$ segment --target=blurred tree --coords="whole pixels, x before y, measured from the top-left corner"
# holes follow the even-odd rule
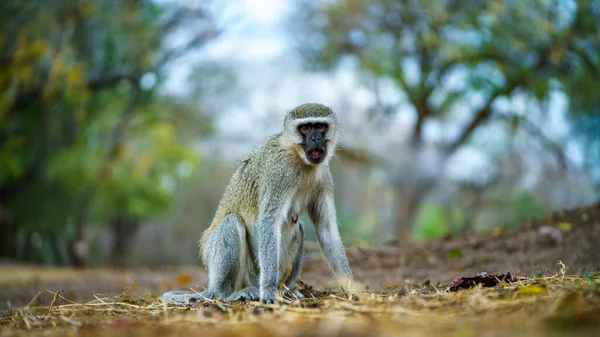
[[[113,262],[122,266],[127,248],[141,220],[160,212],[168,206],[181,181],[188,178],[197,161],[193,135],[185,130],[195,126],[208,124],[195,105],[163,97],[157,92],[168,65],[193,48],[201,46],[217,34],[207,12],[201,8],[183,8],[176,5],[159,5],[152,1],[112,0],[97,2],[70,0],[42,0],[24,1],[6,0],[0,6],[0,257],[26,257],[23,253],[36,250],[31,233],[41,233],[54,249],[55,258],[62,256],[57,234],[68,235],[69,261],[76,265],[84,265],[86,256],[84,228],[87,224],[110,222],[114,237]],[[176,45],[165,42],[179,27],[194,20],[186,29],[185,42]]]
[[[592,173],[596,181],[596,189],[600,195],[600,107],[600,101],[597,106],[588,110],[584,110],[577,113],[573,113],[571,117],[572,122],[576,131],[574,135],[582,140],[583,146],[584,169]]]
[[[380,95],[375,85],[376,112],[393,115],[399,111],[413,111],[415,119],[410,137],[410,152],[402,155],[407,161],[396,174],[397,204],[396,238],[403,241],[414,223],[415,215],[425,197],[438,182],[441,171],[431,175],[432,166],[443,168],[447,159],[466,143],[480,126],[492,120],[511,123],[517,127],[530,126],[527,116],[498,111],[496,103],[502,97],[512,96],[515,92],[532,100],[547,101],[551,89],[562,90],[568,94],[576,94],[576,88],[585,88],[584,97],[598,96],[592,93],[594,86],[581,85],[589,80],[589,70],[596,74],[600,68],[599,50],[600,38],[600,3],[596,1],[482,1],[448,0],[423,1],[411,0],[339,0],[335,1],[304,2],[294,21],[303,23],[304,34],[298,34],[300,50],[308,65],[318,68],[332,68],[345,59],[354,62],[360,71],[376,79],[376,83],[391,81],[404,98],[398,102]],[[429,121],[443,122],[453,117],[458,110],[470,113],[452,138],[443,135],[443,144],[426,144],[423,129]],[[422,151],[432,145],[440,158],[432,165]]]

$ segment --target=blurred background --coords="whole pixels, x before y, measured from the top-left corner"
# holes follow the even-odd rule
[[[302,103],[319,102],[331,106],[343,120],[344,130],[338,155],[331,164],[336,187],[336,203],[344,244],[362,246],[429,239],[496,228],[510,228],[555,210],[590,204],[600,199],[600,1],[540,0],[519,1],[413,0],[263,0],[223,1],[193,0],[27,0],[3,0],[0,5],[0,260],[78,266],[148,266],[197,264],[197,241],[211,220],[235,162],[265,138],[281,129],[285,112]]]

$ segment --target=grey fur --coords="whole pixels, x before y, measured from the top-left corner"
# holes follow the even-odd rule
[[[301,274],[304,229],[302,223],[292,221],[307,209],[317,229],[318,241],[331,269],[336,275],[352,276],[339,234],[333,199],[333,185],[328,163],[334,152],[339,128],[336,115],[326,106],[311,103],[299,106],[286,115],[283,132],[269,138],[239,163],[224,193],[212,223],[204,233],[200,242],[200,252],[209,275],[209,286],[201,295],[177,292],[166,293],[163,297],[178,302],[190,298],[199,299],[203,297],[228,301],[237,300],[254,300],[259,299],[263,302],[273,302],[281,284],[289,288],[283,294],[289,297],[303,297],[294,287]],[[330,125],[325,138],[327,147],[325,160],[319,164],[308,162],[301,143],[302,139],[297,128],[298,124],[316,121]]]
[[[224,301],[239,301],[237,300],[246,301],[254,301],[259,300],[260,296],[260,292],[258,287],[249,287],[236,292],[229,297]]]
[[[190,303],[195,302],[201,299],[201,296],[192,292],[188,291],[171,291],[164,293],[162,296],[162,300],[168,302],[186,303]]]
[[[217,298],[224,299],[230,296],[243,285],[245,276],[244,274],[246,261],[240,257],[247,256],[246,231],[243,221],[238,215],[230,214],[224,218],[220,224],[213,230],[207,240],[203,254],[207,262],[206,266],[209,272],[209,283],[208,287],[202,294],[204,297],[212,299]]]
[[[300,279],[301,272],[304,252],[303,248],[304,244],[304,226],[302,222],[299,222],[298,240],[294,239],[293,243],[298,245],[295,256],[293,259],[293,265],[292,270],[285,284],[287,289],[283,291],[283,296],[289,298],[287,299],[292,299],[296,298],[300,299],[304,297],[299,291],[295,289],[296,282]],[[294,251],[296,247],[291,247],[290,251]]]
[[[342,275],[352,279],[352,274],[337,228],[337,223],[334,206],[333,194],[324,194],[309,207],[309,215],[316,228],[317,240],[332,272],[336,275]],[[324,217],[323,214],[327,214],[330,216]]]

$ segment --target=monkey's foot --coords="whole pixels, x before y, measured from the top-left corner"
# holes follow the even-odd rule
[[[215,290],[211,288],[208,288],[201,293],[201,300],[212,299],[221,299],[219,295],[221,293],[217,290]]]
[[[258,288],[254,287],[249,287],[244,289],[243,289],[229,296],[225,301],[239,301],[237,300],[246,301],[253,301],[258,300],[260,296],[260,292]]]
[[[264,295],[260,297],[260,302],[266,304],[274,304],[276,301],[276,297],[274,292],[272,295],[270,295],[262,294]]]
[[[293,300],[296,299],[301,299],[305,298],[303,294],[302,294],[296,289],[287,289],[282,292],[282,296],[285,298]]]
[[[272,299],[261,299],[260,302],[264,304],[273,304],[275,303],[275,299],[274,298]]]

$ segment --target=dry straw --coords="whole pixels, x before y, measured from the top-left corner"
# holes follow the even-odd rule
[[[532,335],[543,332],[561,322],[562,326],[572,324],[581,327],[600,328],[600,322],[592,317],[600,317],[600,282],[592,275],[566,275],[566,267],[561,263],[561,271],[556,275],[508,284],[502,283],[492,288],[477,287],[452,293],[447,291],[447,285],[420,285],[391,287],[375,292],[362,291],[349,294],[345,292],[319,292],[301,283],[306,299],[282,299],[279,304],[268,305],[252,302],[225,303],[214,299],[183,305],[166,304],[147,291],[138,296],[131,295],[131,289],[142,290],[134,286],[118,296],[94,294],[94,299],[84,303],[77,303],[66,298],[61,291],[45,290],[53,295],[52,301],[46,305],[38,305],[40,293],[36,294],[27,306],[2,313],[0,317],[0,336],[6,336],[36,333],[47,336],[60,336],[87,332],[98,335],[112,335],[116,332],[126,331],[128,335],[176,335],[183,332],[194,333],[204,332],[249,335],[342,335],[347,332],[370,335],[387,335],[402,331],[407,335],[429,335],[433,333],[440,335],[468,335],[476,327],[480,329],[487,326],[494,331],[510,333],[516,323],[520,324],[519,333],[526,331]],[[531,291],[522,291],[532,286]]]

